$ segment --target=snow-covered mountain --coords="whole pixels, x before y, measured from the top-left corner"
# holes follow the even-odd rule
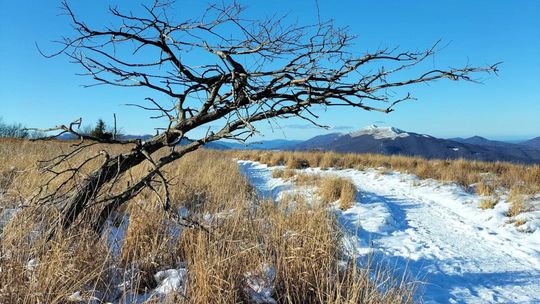
[[[375,139],[391,139],[393,140],[397,138],[404,138],[410,136],[410,134],[402,130],[392,127],[380,127],[376,125],[371,125],[356,131],[348,134],[352,138],[367,135],[371,136]]]
[[[427,158],[448,159],[462,158],[489,161],[507,161],[523,163],[540,163],[540,149],[494,141],[488,145],[489,140],[480,138],[467,139],[460,141],[438,138],[428,135],[405,131],[392,127],[381,127],[372,125],[347,134],[334,133],[326,135],[317,136],[295,146],[294,150],[316,150],[361,153],[373,153],[391,155],[399,155],[418,156]]]

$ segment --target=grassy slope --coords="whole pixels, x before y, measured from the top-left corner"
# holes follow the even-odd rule
[[[229,303],[247,301],[253,294],[253,278],[268,280],[266,271],[269,267],[275,271],[274,279],[266,284],[273,287],[272,297],[280,303],[312,302],[317,303],[411,303],[413,290],[402,287],[387,274],[380,275],[374,283],[365,269],[359,269],[356,263],[340,264],[345,254],[341,247],[341,232],[333,217],[324,204],[305,204],[301,199],[285,200],[278,205],[257,197],[228,154],[209,151],[197,151],[166,168],[166,175],[172,178],[174,185],[171,189],[174,207],[190,214],[193,219],[203,224],[210,232],[199,229],[183,228],[161,210],[159,201],[153,192],[145,191],[128,203],[112,220],[111,229],[121,228],[127,223],[123,245],[117,255],[106,237],[100,237],[82,225],[65,232],[46,244],[44,240],[47,229],[54,224],[58,214],[54,208],[29,204],[28,199],[50,175],[38,170],[37,161],[51,158],[63,151],[72,149],[68,143],[54,142],[35,142],[4,140],[0,142],[0,176],[2,177],[0,211],[21,203],[29,205],[14,217],[3,231],[0,244],[0,303],[63,303],[73,293],[79,291],[85,300],[93,296],[103,300],[125,301],[128,293],[144,293],[156,286],[154,275],[159,270],[184,266],[188,269],[188,282],[185,294],[172,293],[163,301],[198,303]],[[70,161],[70,166],[79,163],[88,155],[94,155],[105,147],[113,155],[129,148],[124,146],[96,146]],[[146,164],[133,169],[118,182],[123,186],[150,167]],[[100,162],[99,159],[87,165],[77,178],[81,178]],[[123,296],[118,293],[117,285],[125,281],[126,276],[130,279]],[[83,217],[94,216],[91,208]],[[386,286],[384,293],[375,286]]]

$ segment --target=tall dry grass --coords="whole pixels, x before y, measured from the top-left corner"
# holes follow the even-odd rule
[[[321,180],[319,186],[319,193],[323,202],[327,203],[331,203],[339,201],[340,209],[345,210],[351,207],[356,201],[356,196],[357,190],[355,185],[351,181],[347,179],[334,176],[324,176]]]
[[[46,231],[59,215],[55,209],[29,205],[18,212],[1,233],[0,248],[0,303],[65,303],[77,291],[85,303],[92,300],[130,302],[130,294],[144,293],[158,284],[154,275],[157,271],[171,268],[186,267],[189,274],[185,293],[176,292],[163,299],[155,298],[149,301],[176,303],[227,303],[250,302],[266,286],[268,295],[280,303],[413,303],[414,287],[402,285],[388,273],[378,272],[376,276],[368,264],[361,267],[343,251],[340,230],[333,216],[323,204],[308,204],[300,198],[295,198],[296,204],[267,202],[258,197],[228,154],[202,150],[190,154],[165,168],[165,174],[172,180],[171,195],[174,208],[202,224],[206,230],[183,227],[173,217],[161,211],[159,202],[151,191],[144,191],[119,210],[111,220],[108,231],[126,226],[124,239],[116,253],[108,233],[101,237],[81,224],[56,236],[51,242],[45,242]],[[49,175],[37,172],[37,160],[46,159],[71,148],[68,143],[54,142],[2,141],[0,145],[0,172],[10,180],[3,184],[2,208],[6,209],[27,201]],[[141,175],[150,168],[145,164],[132,169],[118,183],[124,185]],[[106,148],[117,153],[129,148],[124,146],[106,147],[96,146],[89,149],[87,156]],[[286,160],[279,155],[260,154],[269,160],[281,164]],[[90,164],[78,178],[82,178],[96,164]],[[82,154],[80,159],[73,159],[72,165],[84,158]],[[316,159],[306,158],[311,165]]]

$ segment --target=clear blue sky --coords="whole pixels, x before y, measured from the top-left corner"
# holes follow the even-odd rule
[[[425,86],[418,86],[412,91],[419,100],[400,105],[392,114],[369,113],[361,111],[331,109],[321,115],[321,122],[336,128],[330,131],[348,132],[373,123],[394,126],[405,130],[443,137],[479,135],[497,139],[516,139],[540,136],[540,1],[534,0],[499,1],[487,0],[404,1],[318,0],[321,19],[334,19],[339,26],[350,26],[350,31],[358,36],[354,50],[359,53],[382,46],[399,46],[404,49],[425,49],[440,39],[449,44],[435,59],[438,67],[463,65],[468,62],[481,65],[503,61],[499,77],[486,78],[482,85],[441,81]],[[113,113],[117,114],[125,132],[131,134],[152,133],[156,122],[146,118],[148,114],[122,104],[141,101],[146,95],[144,91],[101,86],[82,89],[81,84],[92,83],[89,79],[75,75],[81,69],[76,65],[70,64],[65,56],[46,60],[39,54],[34,44],[51,51],[58,47],[49,41],[71,33],[67,16],[59,16],[59,1],[0,0],[0,116],[7,122],[20,122],[31,127],[48,127],[67,122],[82,116],[88,124],[100,118],[110,121]],[[250,17],[261,17],[275,13],[287,13],[301,22],[312,23],[317,20],[315,0],[294,1],[276,0],[272,1],[239,1],[247,6]],[[79,16],[95,25],[109,20],[105,12],[108,5],[118,3],[120,8],[131,9],[136,1],[72,1]],[[265,139],[280,138],[303,139],[328,131],[307,127],[304,121],[280,121],[281,130],[260,126]],[[205,1],[180,1],[182,5],[178,15],[185,16],[199,12]]]

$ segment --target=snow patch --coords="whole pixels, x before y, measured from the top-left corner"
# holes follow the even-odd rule
[[[376,139],[391,139],[393,140],[399,137],[400,138],[408,137],[410,134],[402,130],[392,127],[380,127],[375,125],[371,125],[349,134],[352,138],[365,135],[370,135]]]
[[[106,234],[107,232],[107,241],[113,257],[115,258],[119,257],[125,239],[126,233],[129,223],[129,217],[125,215],[120,218],[115,217],[107,221]]]
[[[157,272],[154,277],[159,284],[157,288],[154,291],[155,294],[162,295],[166,295],[173,292],[179,292],[183,294],[185,291],[187,275],[187,269],[183,268],[177,269],[170,269],[162,271]]]
[[[21,209],[19,208],[9,208],[2,211],[2,209],[0,209],[0,234],[9,222]]]
[[[277,201],[279,196],[282,191],[290,190],[292,187],[292,182],[279,178],[272,178],[272,170],[269,169],[267,165],[249,161],[238,161],[241,172],[247,177],[249,181],[256,189],[259,194],[260,195],[267,198],[272,198]],[[273,169],[281,169],[285,167],[273,167]]]
[[[275,272],[275,268],[265,265],[260,273],[246,273],[246,281],[247,285],[246,290],[248,291],[253,302],[259,304],[273,304],[278,303],[272,297],[274,290],[274,282],[276,274]]]

